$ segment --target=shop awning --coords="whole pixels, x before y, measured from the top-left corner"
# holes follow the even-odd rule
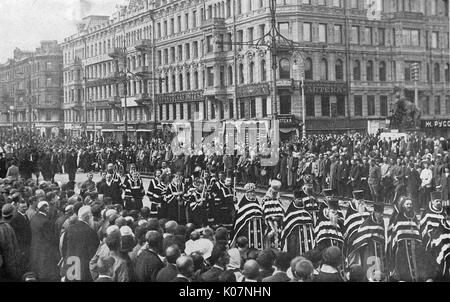
[[[297,128],[280,128],[279,131],[283,133],[289,133],[297,130]]]

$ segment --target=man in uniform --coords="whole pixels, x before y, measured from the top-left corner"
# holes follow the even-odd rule
[[[315,243],[314,232],[313,217],[305,208],[305,204],[301,193],[304,191],[296,190],[294,193],[294,201],[289,206],[285,214],[283,221],[283,228],[281,234],[281,239],[282,249],[290,254],[292,258],[303,254],[308,251],[314,249]]]
[[[323,192],[326,197],[326,204],[322,203],[318,214],[317,221],[315,227],[316,247],[321,251],[331,246],[338,246],[342,251],[343,241],[343,236],[342,234],[344,221],[342,212],[341,212],[338,199],[334,198],[332,189],[327,189],[323,191]]]
[[[366,218],[362,224],[360,224],[351,242],[348,242],[347,251],[348,268],[355,264],[361,266],[368,280],[373,279],[376,273],[380,272],[385,274],[387,265],[385,249],[385,230],[383,217],[384,209],[384,203],[374,203],[374,209],[370,216]]]
[[[249,183],[244,186],[245,193],[244,196],[237,205],[237,211],[233,228],[234,233],[232,237],[231,246],[235,246],[237,239],[242,236],[246,237],[248,241],[248,247],[251,248],[261,250],[263,249],[263,233],[264,227],[263,214],[263,210],[257,199],[256,192],[256,187],[254,183]]]
[[[280,238],[282,226],[282,222],[284,215],[284,210],[281,203],[280,196],[279,192],[281,188],[281,182],[278,180],[272,180],[271,185],[266,194],[263,198],[263,209],[264,217],[266,224],[267,228],[266,241],[266,248],[272,247],[279,248],[281,247],[281,243]]]
[[[367,209],[364,200],[364,191],[362,190],[352,191],[354,199],[349,201],[345,219],[344,222],[344,231],[343,235],[344,239],[344,247],[343,251],[344,257],[349,257],[349,249],[353,244],[353,240],[355,240],[355,236],[357,235],[359,226],[370,216],[370,212]],[[348,259],[351,264],[352,260]]]

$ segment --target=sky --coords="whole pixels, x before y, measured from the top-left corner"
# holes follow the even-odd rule
[[[76,24],[83,16],[90,15],[106,15],[110,16],[115,10],[117,4],[123,4],[129,2],[125,0],[0,0],[0,63],[6,62],[8,58],[12,58],[14,49],[17,47],[24,50],[34,50],[39,47],[41,40],[58,40],[58,42],[62,42],[64,38],[76,33]]]

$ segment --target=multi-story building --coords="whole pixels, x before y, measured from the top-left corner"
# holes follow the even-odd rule
[[[450,114],[449,71],[449,38],[448,0],[418,0],[378,1],[380,11],[379,18],[368,18],[368,5],[366,0],[277,0],[276,27],[279,33],[295,42],[297,48],[291,49],[279,42],[275,63],[267,44],[271,23],[270,0],[185,0],[135,1],[120,10],[113,18],[88,17],[78,34],[66,39],[63,45],[65,60],[65,125],[67,130],[87,112],[87,128],[93,127],[93,114],[97,111],[96,123],[104,134],[123,131],[124,91],[118,83],[116,71],[124,70],[123,58],[127,60],[127,68],[135,74],[144,74],[148,77],[130,77],[127,86],[127,106],[130,134],[142,132],[176,122],[191,122],[199,118],[208,121],[223,121],[231,119],[270,119],[274,113],[280,121],[280,129],[287,136],[298,131],[302,113],[306,113],[306,128],[309,133],[337,131],[363,131],[384,126],[389,115],[394,84],[407,89],[412,100],[415,85],[410,74],[411,63],[420,62],[420,78],[417,84],[424,120],[443,120]],[[304,75],[305,108],[302,108],[300,74]],[[71,72],[78,68],[80,75],[78,82],[70,84]],[[277,99],[272,102],[274,75],[276,75]],[[84,105],[83,92],[87,89],[88,100],[97,101]]]
[[[17,48],[15,49],[13,59],[9,59],[7,63],[0,65],[0,115],[0,123],[2,126],[13,127],[19,129],[30,129],[30,127],[41,134],[52,135],[58,135],[62,127],[61,107],[62,95],[62,52],[57,41],[42,41],[39,48],[34,51],[23,51]]]

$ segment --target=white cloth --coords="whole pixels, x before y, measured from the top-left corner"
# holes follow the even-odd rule
[[[213,244],[210,240],[204,238],[200,238],[200,239],[194,241],[190,240],[186,242],[185,247],[185,251],[186,255],[190,255],[195,252],[200,252],[205,260],[209,258],[211,255],[212,250],[214,245]]]
[[[430,186],[431,184],[432,179],[433,175],[432,174],[432,170],[428,169],[423,169],[420,174],[420,178],[422,181],[422,186]]]

